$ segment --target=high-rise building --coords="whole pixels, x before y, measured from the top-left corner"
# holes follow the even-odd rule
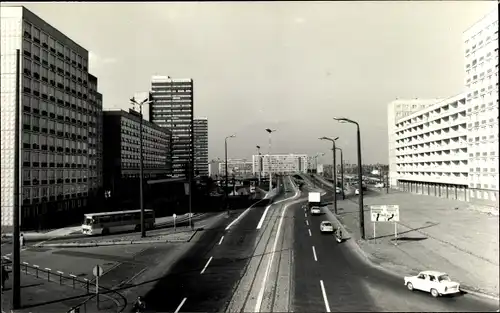
[[[396,123],[401,119],[440,101],[444,99],[417,99],[398,99],[393,101],[388,104],[388,129],[389,175],[389,181],[391,186],[396,187],[398,178],[396,149],[395,144],[396,138],[395,131]]]
[[[88,104],[92,109],[92,111],[99,112],[90,118],[89,125],[96,128],[95,134],[93,131],[91,136],[89,136],[89,177],[89,193],[93,196],[97,196],[103,192],[103,147],[102,136],[103,132],[102,99],[102,94],[97,91],[98,81],[97,77],[90,74],[88,76],[88,90],[89,94],[88,99]]]
[[[227,162],[228,171],[228,175],[231,176],[233,175],[237,177],[244,176],[251,176],[252,174],[252,162],[248,161],[245,159],[228,159]],[[225,171],[225,162],[223,161],[218,164],[219,168],[218,170],[219,174],[219,176],[224,177],[226,172]]]
[[[468,137],[469,171],[468,184],[470,201],[480,203],[498,205],[499,182],[499,159],[498,116],[499,102],[498,68],[499,64],[498,17],[498,7],[468,29],[463,33],[465,62],[465,87],[468,123]]]
[[[260,159],[262,159],[262,175],[269,175],[269,171],[274,174],[281,174],[294,173],[299,172],[306,173],[308,168],[308,156],[304,154],[305,155],[287,154],[275,154],[271,155],[252,155],[252,168],[254,173],[258,172]]]
[[[208,119],[205,117],[199,117],[194,119],[194,167],[196,175],[204,176],[208,176],[209,173],[208,168]]]
[[[185,167],[190,164],[193,165],[194,154],[193,99],[193,79],[174,79],[167,76],[153,76],[151,83],[151,94],[153,102],[149,106],[150,109],[149,114],[150,121],[162,127],[166,127],[172,131],[172,175],[176,177],[185,175]]]
[[[127,112],[122,110],[107,110],[103,112],[104,129],[103,134],[103,143],[105,148],[104,159],[104,182],[105,190],[110,192],[112,197],[124,199],[128,199],[138,194],[138,181],[140,173],[140,129],[141,115],[137,112],[131,109]],[[167,128],[159,126],[151,122],[143,120],[143,171],[145,180],[163,178],[170,174],[171,170],[171,165],[168,157],[171,147],[171,132]]]
[[[88,51],[24,7],[1,7],[1,77],[2,82],[1,99],[1,182],[1,224],[8,227],[13,225],[14,183],[14,171],[20,171],[20,182],[21,228],[26,229],[60,226],[71,219],[81,219],[81,211],[87,204],[90,189],[95,190],[99,184],[98,179],[94,179],[98,174],[98,128],[99,118],[102,114],[100,105],[89,102],[92,87],[96,93],[97,86],[89,87],[90,81],[88,71]],[[20,139],[20,168],[14,168],[15,115],[19,115],[21,128]],[[15,112],[16,88],[16,75],[20,76],[20,112]],[[16,71],[16,48],[21,50],[21,65],[20,73]]]

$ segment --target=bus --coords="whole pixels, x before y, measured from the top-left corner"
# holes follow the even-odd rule
[[[84,214],[84,220],[82,226],[82,234],[93,235],[99,234],[106,235],[115,232],[133,231],[131,230],[140,231],[141,229],[141,210],[129,210],[125,211],[94,213]],[[145,223],[146,229],[153,229],[155,226],[155,214],[153,210],[145,210]]]

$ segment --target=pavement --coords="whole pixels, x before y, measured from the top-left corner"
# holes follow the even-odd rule
[[[358,205],[352,195],[348,196],[351,200],[339,200],[338,205],[338,220],[345,226],[345,230],[353,237],[362,252],[371,263],[379,265],[400,277],[431,269],[447,272],[452,278],[460,282],[464,290],[498,299],[498,217],[460,208],[456,210],[446,199],[403,193],[386,194],[368,191],[364,200],[365,205],[378,204],[400,204],[400,221],[397,225],[398,235],[397,246],[394,237],[394,224],[377,224],[375,240],[373,233],[373,225],[370,221],[369,209],[365,209],[365,230],[368,240],[360,240]]]

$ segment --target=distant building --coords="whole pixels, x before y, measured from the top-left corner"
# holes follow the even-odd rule
[[[138,182],[140,171],[140,121],[141,117],[139,113],[133,110],[125,111],[119,110],[104,111],[104,130],[103,134],[104,154],[104,186],[106,191],[110,191],[112,197],[117,198],[129,198],[133,195],[138,193]],[[147,121],[143,121],[143,168],[145,180],[164,178],[168,176],[171,172],[171,162],[168,157],[171,147],[171,133],[168,129]]]
[[[258,171],[259,165],[260,160],[262,160],[262,171],[263,175],[269,175],[269,170],[274,174],[279,174],[294,173],[299,172],[306,173],[308,168],[308,156],[304,154],[297,155],[293,154],[275,154],[271,155],[252,155],[252,173]]]
[[[89,201],[96,194],[100,187],[100,117],[102,113],[102,97],[97,91],[97,79],[88,73],[88,51],[45,21],[27,9],[21,6],[1,7],[1,67],[1,139],[2,146],[1,171],[1,223],[3,231],[13,226],[14,184],[14,171],[20,171],[20,185],[21,225],[22,229],[62,227],[80,218]],[[21,51],[20,96],[20,126],[22,130],[20,134],[20,147],[18,153],[21,168],[14,168],[15,115],[16,75],[16,48]]]
[[[210,177],[215,178],[219,176],[220,175],[219,170],[219,165],[221,162],[220,158],[215,160],[211,160],[208,165],[209,175]]]
[[[228,169],[228,175],[231,176],[233,175],[238,176],[246,176],[253,175],[252,166],[252,162],[248,161],[245,159],[228,159],[227,163]],[[219,172],[219,176],[225,176],[225,163],[226,162],[222,161],[218,164],[219,168],[218,170]]]
[[[153,76],[151,83],[151,94],[153,102],[150,105],[150,121],[162,127],[169,128],[172,132],[172,160],[173,176],[185,176],[185,170],[186,164],[193,164],[194,156],[194,141],[193,94],[193,79],[174,79],[167,76]]]
[[[205,117],[194,118],[194,164],[195,174],[202,176],[209,176],[208,163],[208,119]]]

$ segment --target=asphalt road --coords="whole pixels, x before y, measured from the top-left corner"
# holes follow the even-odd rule
[[[194,245],[181,260],[175,264],[169,274],[161,279],[144,297],[149,309],[155,312],[218,312],[223,311],[229,302],[234,288],[237,284],[253,254],[255,243],[258,239],[259,233],[256,228],[269,201],[264,200],[254,206],[236,223],[226,230],[230,220],[223,220],[206,232]],[[277,198],[282,198],[281,193]]]
[[[428,294],[416,291],[412,292],[408,291],[404,285],[402,278],[390,276],[368,264],[352,251],[343,243],[338,244],[333,235],[320,234],[320,222],[328,219],[325,215],[305,217],[304,211],[298,204],[290,208],[295,212],[294,239],[295,264],[294,269],[294,295],[292,306],[294,311],[328,311],[326,307],[326,301],[331,311],[403,311],[482,312],[498,310],[498,302],[477,297],[473,295],[459,295],[452,297],[442,297],[435,299]],[[330,192],[327,196],[332,197]]]

